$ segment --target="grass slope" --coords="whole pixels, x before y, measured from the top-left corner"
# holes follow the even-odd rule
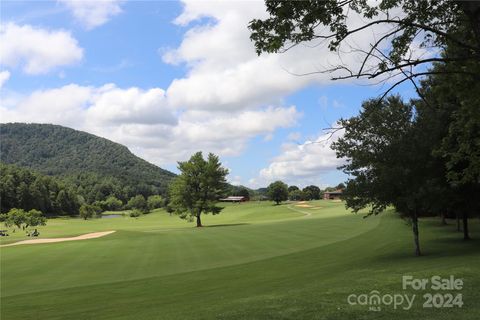
[[[419,258],[412,257],[412,243],[410,227],[392,213],[366,219],[347,213],[341,203],[318,201],[313,208],[300,208],[287,205],[273,206],[268,203],[257,203],[229,205],[219,216],[205,216],[206,228],[198,229],[177,218],[159,211],[138,219],[118,218],[84,221],[72,219],[56,219],[41,231],[43,236],[64,236],[104,230],[119,230],[114,234],[100,239],[52,244],[1,248],[1,319],[334,319],[403,319],[407,316],[414,319],[476,319],[479,306],[479,241],[463,243],[451,226],[444,227],[434,220],[422,220],[421,236],[426,256]],[[404,311],[386,307],[380,312],[369,312],[365,306],[349,306],[345,298],[351,293],[366,293],[375,290],[385,293],[402,293],[401,276],[405,274],[423,277],[455,275],[464,279],[465,287],[463,291],[465,306],[461,309],[423,309],[419,298],[412,311]],[[480,237],[478,221],[473,221],[472,228],[474,238]]]

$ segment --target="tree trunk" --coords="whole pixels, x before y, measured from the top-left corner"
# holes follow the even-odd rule
[[[197,216],[196,217],[197,227],[202,227],[201,221],[200,214]]]
[[[460,220],[458,212],[456,212],[456,217],[457,231],[460,232],[461,230]]]
[[[469,240],[471,239],[469,235],[468,224],[468,212],[466,211],[464,211],[462,218],[463,222],[463,226],[464,240]]]
[[[418,219],[417,213],[417,209],[415,209],[413,214],[412,221],[412,227],[414,236],[415,252],[415,256],[419,256],[421,255],[419,239]]]
[[[447,225],[446,216],[446,212],[443,212],[442,215],[442,225]]]
[[[480,3],[477,1],[456,1],[459,5],[462,10],[468,18],[472,29],[474,33],[478,46],[480,43]]]

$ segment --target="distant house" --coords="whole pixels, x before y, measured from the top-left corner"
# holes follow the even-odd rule
[[[337,200],[341,199],[342,193],[343,191],[339,189],[340,190],[337,190],[329,192],[324,192],[323,200]]]
[[[242,202],[247,201],[246,197],[242,196],[230,196],[226,198],[219,199],[219,201],[224,202]]]

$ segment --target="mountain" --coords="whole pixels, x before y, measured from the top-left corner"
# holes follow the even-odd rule
[[[82,189],[89,188],[88,192],[84,191],[91,200],[100,200],[111,193],[125,199],[136,194],[149,195],[159,193],[165,193],[169,183],[176,175],[160,168],[134,155],[125,146],[88,133],[57,125],[45,124],[10,123],[8,124],[0,124],[0,158],[2,162],[32,169],[47,175],[60,177]]]

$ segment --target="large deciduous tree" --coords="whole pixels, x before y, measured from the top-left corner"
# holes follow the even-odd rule
[[[92,205],[86,204],[84,204],[80,207],[79,212],[80,217],[86,220],[90,218],[93,218],[97,213],[96,207]]]
[[[421,126],[421,130],[428,141],[436,160],[436,179],[435,188],[431,188],[439,193],[431,203],[448,215],[452,213],[463,219],[463,231],[465,240],[470,239],[468,227],[468,218],[479,214],[480,204],[477,199],[480,198],[480,85],[478,77],[461,76],[455,73],[449,73],[451,69],[462,68],[459,63],[439,63],[434,66],[433,73],[423,82],[420,89],[423,99],[419,99],[415,102],[417,113],[417,126]],[[480,75],[480,60],[479,60],[462,67]],[[458,47],[451,46],[447,50],[464,50]],[[449,74],[440,76],[434,72],[448,73]]]
[[[284,183],[281,181],[275,181],[268,186],[268,194],[271,200],[275,202],[276,202],[277,206],[280,202],[285,201],[288,199],[288,194],[289,196],[288,190],[288,186]]]
[[[46,225],[47,220],[46,218],[41,211],[35,209],[31,209],[33,210],[28,211],[25,216],[25,228],[40,226],[42,226]]]
[[[425,195],[424,182],[425,164],[430,155],[431,150],[422,148],[419,141],[414,134],[413,123],[413,114],[411,105],[403,103],[399,97],[389,97],[386,101],[370,100],[362,104],[360,115],[346,120],[341,120],[341,124],[345,127],[345,135],[332,145],[338,157],[346,158],[347,163],[340,168],[351,177],[347,182],[347,187],[343,196],[346,201],[346,206],[357,212],[362,209],[369,208],[369,214],[377,214],[383,211],[390,205],[394,205],[399,212],[411,218],[413,230],[416,256],[421,254],[419,241],[418,218],[421,211],[422,199]]]
[[[320,188],[316,186],[312,185],[306,187],[302,190],[305,195],[306,200],[316,200],[320,199]]]
[[[191,157],[189,161],[178,163],[179,174],[170,187],[170,206],[176,214],[178,214],[181,218],[191,220],[196,219],[196,223],[197,227],[202,227],[201,218],[202,213],[206,213],[219,214],[223,208],[216,205],[218,200],[222,197],[226,190],[226,177],[228,170],[221,165],[218,156],[210,153],[205,161],[201,152],[197,152]]]
[[[46,225],[47,220],[41,211],[34,209],[27,211],[20,209],[16,208],[12,208],[8,213],[4,214],[0,214],[0,221],[4,223],[6,227],[10,227],[15,226],[20,229],[25,229],[31,227],[41,226]]]

